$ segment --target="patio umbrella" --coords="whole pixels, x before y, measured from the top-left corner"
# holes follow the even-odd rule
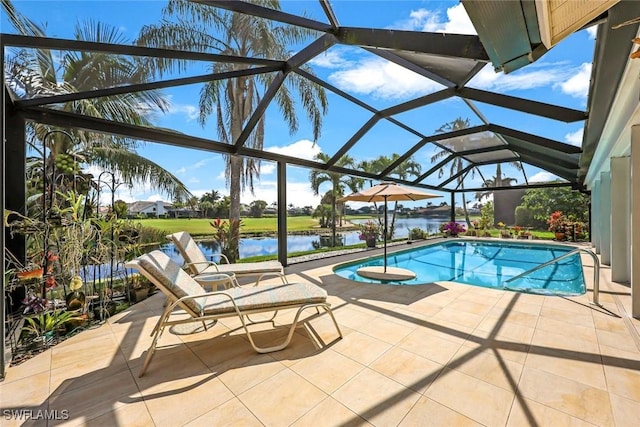
[[[431,198],[442,197],[437,195],[420,191],[402,186],[394,182],[383,182],[364,190],[342,197],[339,201],[383,202],[384,202],[384,271],[386,274],[387,266],[387,201],[413,201]]]

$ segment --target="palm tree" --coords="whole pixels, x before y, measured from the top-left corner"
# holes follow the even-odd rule
[[[190,197],[189,191],[176,177],[155,163],[138,155],[135,151],[140,143],[131,139],[87,132],[75,129],[64,131],[37,123],[28,123],[27,142],[39,156],[28,159],[29,173],[33,177],[43,170],[42,159],[46,157],[47,170],[53,170],[56,159],[63,155],[72,159],[72,167],[62,173],[58,188],[63,191],[69,189],[72,176],[90,181],[91,176],[78,173],[80,164],[93,165],[116,173],[118,179],[129,185],[139,182],[149,183],[155,188],[171,196]],[[79,92],[146,82],[152,77],[150,71],[140,62],[130,57],[96,52],[65,51],[60,58],[55,58],[50,50],[22,50],[7,61],[10,86],[16,93],[27,98]],[[67,102],[58,107],[63,110],[140,126],[151,126],[150,115],[153,109],[166,112],[168,104],[158,91],[144,91],[129,94]],[[125,43],[125,39],[116,28],[96,22],[75,25],[75,36],[76,40],[106,43]],[[46,36],[44,30],[17,12],[9,0],[2,0],[2,7],[15,29],[25,35]]]
[[[159,24],[144,27],[137,43],[148,46],[185,49],[202,52],[213,52],[227,55],[276,59],[285,59],[289,57],[288,46],[303,41],[311,32],[296,26],[284,25],[257,17],[225,11],[185,0],[170,0],[163,10],[163,21]],[[262,98],[265,89],[271,82],[274,76],[262,75],[212,81],[205,84],[200,93],[200,123],[204,126],[208,117],[215,112],[218,137],[223,142],[232,144],[239,139],[245,125]],[[302,106],[313,126],[314,142],[319,138],[323,115],[326,111],[327,101],[324,89],[295,73],[290,73],[275,95],[275,101],[292,134],[298,129],[297,111],[292,92],[298,92]],[[229,219],[240,219],[240,193],[248,187],[253,194],[253,180],[259,178],[260,164],[258,159],[230,154],[225,156],[226,164],[225,174],[229,188],[231,201],[229,213]],[[245,143],[248,148],[262,149],[264,137],[264,114]],[[245,64],[215,63],[210,66],[212,74],[248,68]],[[183,69],[184,61],[174,60],[163,60],[156,64],[160,72]],[[252,2],[273,9],[280,10],[279,0],[259,0]],[[304,64],[303,69],[308,72],[313,71]]]
[[[403,180],[407,180],[411,176],[419,177],[421,173],[421,165],[411,157],[402,162],[392,171],[391,175],[396,175]],[[392,220],[388,232],[388,236],[389,240],[393,237],[395,228],[396,213],[398,208],[398,201],[395,201],[394,206]],[[400,156],[399,154],[393,153],[389,162],[392,163],[397,160]]]
[[[386,169],[390,161],[386,156],[382,155],[377,158],[373,160],[364,160],[358,163],[357,168],[362,170],[365,172],[373,174],[379,174]],[[375,211],[377,216],[377,221],[381,229],[383,226],[383,222],[376,202],[373,202]],[[367,180],[371,188],[374,184],[372,179],[365,180],[361,180],[361,184],[360,188],[363,188],[364,184]]]
[[[494,177],[484,180],[482,187],[486,188],[487,190],[479,192],[476,192],[475,197],[478,201],[485,197],[492,195],[494,191],[490,189],[492,188],[506,186],[511,186],[513,182],[517,182],[516,178],[509,177],[497,178],[495,175]],[[500,164],[497,167],[499,173],[501,173]],[[515,163],[521,167],[519,162],[513,162]]]
[[[328,171],[322,171],[313,169],[310,173],[310,182],[315,196],[319,195],[321,185],[327,183],[331,183],[331,217],[332,241],[335,246],[336,239],[336,200],[344,194],[345,185],[353,192],[357,191],[361,185],[362,179],[349,176],[339,173]],[[340,167],[353,167],[355,163],[353,159],[349,155],[344,155],[336,162],[335,166]],[[326,163],[332,158],[327,154],[320,152],[313,158]]]
[[[470,126],[470,122],[469,118],[463,119],[459,117],[451,122],[446,123],[436,130],[436,133],[441,133],[450,132],[467,128]],[[449,176],[453,176],[461,172],[464,168],[463,158],[461,156],[457,156],[448,163]],[[467,136],[457,137],[456,144],[456,151],[460,151],[466,148],[471,148]],[[443,148],[443,149],[432,156],[430,160],[434,163],[451,155],[451,151]],[[471,223],[466,205],[466,200],[465,193],[462,191],[462,205],[465,217],[468,226],[469,228]],[[461,175],[456,178],[460,188],[464,189],[464,176]],[[445,165],[438,170],[438,177],[441,178],[445,172]]]

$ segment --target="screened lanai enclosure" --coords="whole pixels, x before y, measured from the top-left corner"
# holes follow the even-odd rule
[[[371,14],[354,13],[353,3],[337,1],[297,2],[277,2],[200,0],[157,2],[157,11],[131,40],[81,28],[74,32],[75,19],[69,19],[67,37],[37,29],[3,11],[0,60],[4,71],[2,127],[3,208],[24,213],[27,202],[25,164],[29,143],[41,142],[48,131],[61,130],[86,143],[108,137],[148,143],[150,147],[170,146],[245,160],[245,169],[274,168],[278,207],[295,202],[287,188],[291,175],[317,170],[361,178],[367,182],[389,181],[442,194],[452,211],[481,192],[560,186],[588,193],[585,179],[600,140],[639,25],[625,22],[640,15],[640,3],[628,1],[576,2],[546,1],[452,1],[450,10],[463,10],[468,16],[468,25],[456,27],[429,25],[430,21],[394,21],[390,2],[356,2],[358,7],[371,8]],[[96,109],[111,102],[126,102],[143,93],[149,96],[137,105],[147,118],[132,124],[115,111]],[[287,210],[278,210],[278,257],[286,266]],[[192,116],[166,118],[172,111],[171,100],[184,99],[186,93],[198,110]],[[218,25],[221,17],[251,33],[253,44],[239,42]],[[299,140],[311,140],[312,156],[281,148]],[[232,124],[230,132],[219,131],[229,124],[226,108],[243,108],[243,119]],[[8,237],[3,227],[2,246],[20,254],[24,243]],[[42,69],[24,59],[50,55],[54,69]],[[135,79],[118,79],[117,63],[139,70]],[[58,14],[73,18],[75,2],[61,2]],[[366,166],[382,154],[390,159],[381,171]],[[264,48],[277,35],[288,43],[283,49]],[[121,11],[127,15],[141,14],[135,1]],[[230,107],[215,96],[235,98],[235,107]],[[407,173],[407,162],[420,166]],[[71,82],[68,65],[76,67]],[[206,32],[213,34],[210,38],[198,37]],[[552,92],[538,90],[546,84]],[[294,114],[296,126],[288,126]],[[94,19],[100,20],[98,5]],[[373,14],[376,22],[365,22]]]

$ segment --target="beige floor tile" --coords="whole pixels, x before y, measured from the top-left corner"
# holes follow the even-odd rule
[[[563,350],[572,353],[581,353],[587,355],[597,355],[599,352],[599,348],[597,340],[588,340],[576,338],[570,335],[569,335],[536,329],[531,342],[531,351],[540,352],[544,351],[546,349],[554,349]]]
[[[490,426],[505,425],[514,397],[514,393],[454,370],[445,369],[426,391],[425,396],[479,423]]]
[[[6,410],[17,409],[38,409],[44,407],[46,410],[49,393],[49,388],[50,374],[48,371],[39,373],[17,380],[8,383],[0,382],[0,404],[2,408]]]
[[[480,427],[482,425],[463,415],[426,397],[422,396],[401,422],[400,426],[406,427],[421,426],[445,426],[468,427]]]
[[[329,396],[291,425],[294,427],[317,427],[321,425],[332,426],[350,426],[354,427],[363,426],[372,426],[368,422],[331,397]]]
[[[94,418],[129,404],[142,401],[141,397],[131,372],[126,370],[79,388],[61,386],[72,391],[53,396],[49,400],[49,410],[69,411],[70,418],[67,422],[73,423],[77,419],[85,419]]]
[[[624,398],[614,394],[610,396],[611,398],[611,403],[616,427],[634,427],[640,424],[640,402]]]
[[[201,426],[204,427],[217,426],[252,427],[259,427],[263,425],[240,401],[237,397],[230,400],[188,423],[184,426],[195,427]]]
[[[593,328],[594,326],[592,311],[590,307],[579,306],[581,310],[571,310],[574,308],[575,304],[566,305],[565,309],[558,309],[558,308],[549,306],[545,303],[541,310],[540,315],[541,317],[545,317],[574,324]],[[573,308],[568,310],[569,307]]]
[[[237,365],[237,369],[233,368],[233,365],[227,365],[223,371],[216,367],[211,369],[218,374],[220,379],[236,396],[277,374],[286,369],[286,366],[280,362],[275,360],[267,354],[258,354],[253,351],[251,359],[245,359],[244,363]]]
[[[417,330],[410,334],[398,344],[398,347],[411,352],[440,364],[445,365],[451,359],[461,346],[463,341],[457,343],[452,341],[435,336],[428,331],[422,330]]]
[[[55,369],[85,361],[87,357],[87,349],[89,349],[92,353],[114,357],[118,354],[119,350],[117,341],[110,336],[101,336],[90,339],[85,342],[78,341],[72,345],[61,347],[56,346],[52,349],[51,364],[51,368]]]
[[[530,346],[529,344],[512,340],[508,338],[496,337],[491,337],[490,333],[482,331],[476,331],[463,345],[470,348],[475,349],[481,348],[482,350],[489,349],[498,353],[503,359],[523,365],[525,363]],[[482,336],[486,334],[486,338]]]
[[[393,345],[359,332],[353,331],[344,338],[335,344],[332,349],[346,356],[363,365],[368,365],[375,360],[381,355],[392,347]]]
[[[525,294],[510,292],[507,293],[496,302],[495,307],[505,309],[512,311],[535,315],[538,316],[541,310],[543,304],[544,298],[540,296],[532,295],[534,296],[529,295],[528,298],[523,297]]]
[[[612,332],[624,333],[628,332],[627,327],[623,319],[606,314],[607,313],[593,312],[593,318],[596,329],[601,330]]]
[[[525,326],[514,323],[502,322],[497,318],[493,316],[487,316],[478,326],[476,330],[474,330],[473,335],[485,338],[490,336],[500,340],[505,340],[511,342],[518,342],[526,344],[530,344],[534,334],[535,328]]]
[[[377,317],[370,322],[359,327],[358,331],[365,334],[391,344],[396,344],[414,330],[416,328],[396,322],[390,321],[386,318]]]
[[[433,303],[427,298],[425,298],[412,303],[396,311],[401,313],[406,312],[408,316],[414,316],[414,313],[418,314],[425,317],[430,317],[435,315],[443,308],[442,305],[437,305]]]
[[[600,355],[576,354],[573,357],[570,353],[559,351],[555,349],[545,349],[540,352],[530,352],[526,361],[526,366],[530,368],[536,369],[550,373],[605,390],[607,389],[606,381]]]
[[[433,316],[433,320],[445,321],[449,324],[454,325],[461,325],[473,329],[477,327],[483,319],[485,315],[477,314],[469,312],[457,310],[448,305]]]
[[[334,311],[334,315],[339,325],[348,327],[357,330],[361,327],[371,322],[375,317],[379,316],[379,313],[374,313],[358,309],[354,309],[351,304],[350,306]]]
[[[636,370],[614,366],[605,365],[604,368],[607,384],[610,392],[617,395],[639,402],[640,402],[640,370]]]
[[[337,352],[327,348],[326,350],[307,358],[300,360],[294,364],[289,368],[328,394],[332,393],[362,370],[365,366]]]
[[[640,351],[626,351],[618,348],[605,346],[606,345],[600,345],[600,350],[604,366],[616,366],[626,368],[633,370],[640,371]]]
[[[463,344],[475,328],[452,323],[447,320],[432,318],[426,321],[421,327],[416,329],[414,332],[419,333],[421,331],[432,336],[447,340],[457,344]]]
[[[145,389],[141,393],[156,425],[168,425],[181,426],[205,414],[234,397],[227,387],[212,373],[204,373],[199,375],[163,381]]]
[[[51,375],[50,384],[51,396],[69,391],[74,388],[82,387],[92,382],[99,381],[103,378],[116,374],[124,370],[130,370],[123,356],[119,352],[113,355],[107,354],[103,355],[97,354],[85,354],[85,358],[73,364],[51,370]]]
[[[602,330],[596,330],[598,340],[599,344],[617,348],[623,350],[633,352],[639,351],[632,337],[627,331],[621,332],[613,332]]]
[[[146,372],[142,378],[138,378],[143,362],[146,357],[146,352],[142,357],[128,364],[135,376],[136,380],[143,390],[147,383],[153,384],[159,381],[186,377],[204,372],[208,372],[208,368],[194,353],[189,347],[183,344],[179,344],[172,346],[166,346],[161,348],[157,348],[150,363],[147,368]]]
[[[144,427],[153,425],[153,420],[149,410],[143,401],[132,403],[119,407],[112,411],[107,412],[100,416],[83,421],[82,425],[87,425],[93,427],[111,427],[116,426],[139,427]]]
[[[423,393],[431,383],[436,378],[444,366],[406,350],[397,347],[388,351],[370,365],[370,368],[378,372],[419,393]]]
[[[461,296],[446,307],[449,309],[470,313],[478,315],[483,316],[489,313],[493,307],[493,304],[488,304],[486,299],[482,302],[464,299],[466,294]]]
[[[569,336],[575,339],[586,340],[593,342],[597,338],[595,330],[593,327],[582,326],[573,322],[569,322],[558,320],[552,318],[541,316],[537,323],[536,328],[539,330],[552,332]]]
[[[265,425],[289,425],[298,419],[327,397],[324,392],[289,369],[280,372],[238,396],[244,405]]]
[[[505,308],[499,307],[494,307],[487,315],[484,319],[494,318],[494,324],[507,323],[512,323],[531,328],[535,328],[538,320],[539,315],[525,312],[509,310],[505,311]]]
[[[544,405],[532,400],[521,397],[516,399],[511,410],[506,426],[510,427],[533,426],[551,426],[574,427],[594,427],[594,424],[568,414],[559,410]]]
[[[613,417],[608,392],[573,380],[535,369],[525,367],[519,386],[519,390],[522,396],[575,417],[600,426],[606,426],[613,425]]]
[[[51,349],[48,350],[33,357],[17,365],[12,366],[6,370],[4,380],[0,384],[0,388],[4,384],[10,383],[14,381],[23,379],[29,376],[41,373],[49,372],[51,368]]]
[[[397,425],[413,406],[421,395],[371,369],[365,369],[336,391],[332,397],[369,422],[375,425]]]
[[[515,391],[523,368],[522,364],[511,361],[505,358],[497,351],[485,348],[481,349],[474,348],[470,346],[462,346],[446,367],[453,369],[509,391]]]

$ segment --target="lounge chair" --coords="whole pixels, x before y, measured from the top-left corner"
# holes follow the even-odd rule
[[[189,233],[185,232],[178,232],[166,236],[175,246],[178,250],[183,258],[192,276],[211,273],[234,273],[236,277],[257,276],[256,286],[264,276],[271,275],[277,275],[286,283],[283,266],[279,261],[270,261],[239,263],[229,263],[228,259],[224,254],[220,254],[221,259],[226,263],[216,263],[207,259]]]
[[[151,333],[153,338],[139,376],[143,376],[153,356],[158,340],[166,326],[190,322],[202,322],[206,330],[206,321],[237,316],[241,321],[251,346],[259,353],[268,353],[284,349],[290,342],[302,311],[308,308],[315,308],[320,313],[319,308],[323,308],[331,317],[340,338],[342,334],[327,300],[327,292],[316,285],[308,283],[283,283],[246,287],[234,286],[222,291],[206,292],[198,282],[162,251],[156,250],[132,260],[126,266],[137,270],[154,284],[166,295],[169,302]],[[278,311],[286,309],[298,309],[284,343],[270,347],[257,347],[247,326],[256,323],[269,322],[274,319]],[[258,322],[250,320],[248,315],[272,311],[273,315],[269,320]],[[171,319],[171,314],[178,307],[190,316]]]

